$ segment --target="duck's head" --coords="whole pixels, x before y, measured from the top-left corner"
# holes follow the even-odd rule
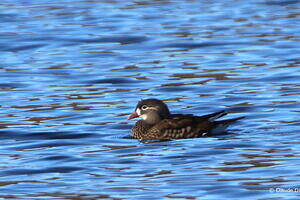
[[[165,118],[169,116],[170,114],[169,110],[167,106],[163,101],[156,99],[147,99],[139,101],[135,109],[135,111],[126,119],[132,119],[137,117],[141,117],[146,123],[150,124],[154,124]]]

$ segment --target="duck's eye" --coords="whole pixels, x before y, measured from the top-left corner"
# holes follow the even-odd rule
[[[143,110],[145,110],[149,107],[148,106],[144,105],[140,108]]]

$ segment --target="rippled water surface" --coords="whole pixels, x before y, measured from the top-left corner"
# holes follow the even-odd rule
[[[1,53],[0,74],[0,170],[0,198],[7,199],[203,199],[300,199],[300,192],[286,190],[292,189],[300,191],[300,127],[300,90],[299,1],[289,0],[202,0],[163,0],[123,1],[77,0],[47,1],[2,0],[0,4],[0,49]],[[164,100],[173,112],[182,113],[206,114],[223,109],[231,111],[230,117],[247,116],[243,120],[230,127],[229,134],[217,137],[176,140],[166,142],[144,143],[129,138],[130,129],[134,122],[125,120],[139,99],[151,97]]]

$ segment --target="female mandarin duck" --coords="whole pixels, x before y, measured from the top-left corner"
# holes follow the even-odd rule
[[[209,136],[224,133],[228,125],[244,117],[240,117],[226,120],[214,121],[228,113],[225,111],[221,111],[206,115],[200,116],[196,116],[189,114],[171,114],[166,104],[160,100],[156,99],[148,99],[139,101],[136,107],[134,112],[127,118],[132,119],[137,117],[141,117],[142,119],[136,122],[132,129],[131,133],[132,137],[140,140],[173,139],[195,138],[196,137]]]

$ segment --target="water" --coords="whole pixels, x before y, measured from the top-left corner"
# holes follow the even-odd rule
[[[0,198],[5,199],[201,199],[299,199],[300,165],[299,118],[300,71],[299,52],[299,2],[279,0],[223,1],[164,0],[126,1],[103,1],[65,0],[57,2],[43,0],[31,1],[16,1],[2,0],[0,6],[0,49],[1,53],[0,76],[0,136],[1,140],[0,155]],[[218,137],[177,140],[166,142],[144,143],[128,138],[133,121],[125,120],[139,99],[153,97],[165,100],[173,112],[203,114],[226,109],[231,112],[230,117],[247,116],[242,121],[230,127],[230,134]]]

